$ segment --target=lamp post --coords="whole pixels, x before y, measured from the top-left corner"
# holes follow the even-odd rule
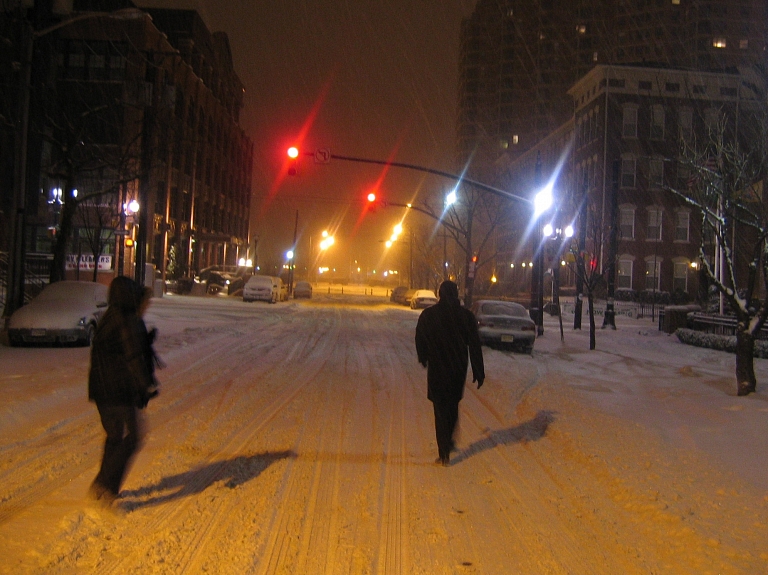
[[[553,202],[552,191],[552,185],[548,184],[540,191],[536,195],[534,199],[534,211],[533,218],[536,231],[534,249],[530,311],[532,318],[536,324],[538,337],[543,335],[543,254],[543,241],[542,226],[540,216],[550,208]],[[537,180],[540,180],[541,164],[537,159]]]
[[[560,255],[563,245],[562,240],[570,240],[574,234],[574,229],[570,224],[564,228],[555,228],[550,224],[546,224],[543,228],[543,238],[558,242],[552,262],[552,286],[553,290],[552,297],[552,301],[558,314],[560,330],[561,340],[564,340],[562,317],[559,300],[559,283],[560,261]],[[542,308],[542,316],[543,314],[543,306]]]
[[[409,264],[408,285],[409,289],[413,289],[413,231],[409,226],[408,230],[409,238]],[[396,224],[394,227],[392,236],[385,243],[386,248],[390,248],[395,243],[399,241],[399,236],[403,230],[403,224]]]

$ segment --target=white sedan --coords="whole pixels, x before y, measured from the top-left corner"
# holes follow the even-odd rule
[[[40,343],[53,344],[74,344],[91,345],[96,325],[107,306],[108,289],[105,285],[93,282],[62,281],[47,285],[41,293],[28,304],[15,311],[10,318],[8,326],[8,336],[12,346]]]

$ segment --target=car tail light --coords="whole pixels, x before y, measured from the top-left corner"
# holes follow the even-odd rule
[[[492,322],[485,320],[480,319],[479,321],[478,319],[478,325],[484,327],[492,327],[494,326],[493,322]]]
[[[524,325],[523,327],[522,325],[521,331],[535,331],[535,325]]]

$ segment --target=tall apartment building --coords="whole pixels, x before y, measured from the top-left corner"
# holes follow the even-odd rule
[[[494,181],[493,164],[500,156],[519,156],[573,115],[573,104],[567,90],[596,65],[633,65],[666,67],[713,72],[721,72],[764,63],[767,27],[765,0],[532,0],[478,0],[474,13],[463,22],[461,32],[459,107],[457,126],[457,169],[469,166],[469,173],[490,182]]]

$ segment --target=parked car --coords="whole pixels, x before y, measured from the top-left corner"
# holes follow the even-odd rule
[[[410,302],[411,309],[423,309],[431,306],[437,303],[437,298],[432,290],[417,290],[413,295]]]
[[[294,299],[301,298],[312,298],[312,287],[310,283],[306,281],[299,281],[294,285],[293,295]]]
[[[280,278],[273,278],[272,276],[258,275],[253,275],[248,281],[243,288],[243,302],[260,301],[266,301],[274,304],[278,301],[282,301],[279,286],[275,280]]]
[[[91,345],[97,322],[107,307],[108,289],[105,285],[93,282],[62,281],[47,285],[30,303],[15,311],[10,318],[8,326],[9,341],[13,346],[42,343],[51,344],[72,344]]]
[[[536,328],[535,324],[524,307],[518,303],[492,300],[479,300],[474,302],[471,308],[478,322],[478,328],[481,341],[490,346],[497,345],[501,347],[517,348],[527,353],[532,352],[536,335]]]
[[[408,306],[410,306],[411,300],[413,296],[418,290],[414,289],[408,289],[404,294],[402,300],[402,304]]]
[[[242,276],[244,268],[239,268],[235,266],[212,266],[202,270],[198,277],[199,283],[206,283],[206,292],[210,294],[216,294],[222,291],[226,291],[229,296],[244,286],[244,280]]]
[[[288,286],[283,282],[281,278],[276,276],[272,276],[273,289],[276,294],[276,301],[287,301],[288,297]]]
[[[404,302],[404,298],[405,293],[409,290],[407,286],[396,286],[392,291],[390,297],[390,301],[394,303],[398,303],[402,305]]]

